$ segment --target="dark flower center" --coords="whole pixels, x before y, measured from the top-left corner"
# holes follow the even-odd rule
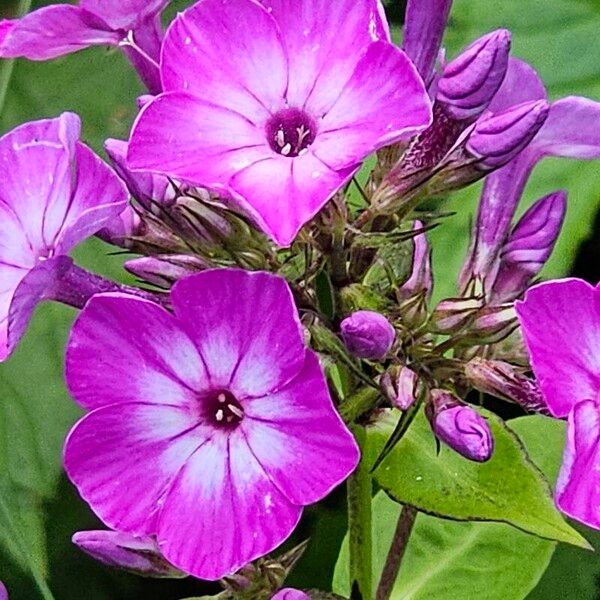
[[[208,420],[216,427],[227,428],[232,428],[237,426],[244,418],[244,412],[242,406],[232,393],[226,390],[216,390],[209,393],[205,399]]]
[[[266,126],[266,131],[271,148],[277,153],[287,157],[296,157],[305,153],[308,147],[314,142],[316,135],[316,123],[308,114],[301,110],[296,108],[289,108],[280,111],[270,118]]]

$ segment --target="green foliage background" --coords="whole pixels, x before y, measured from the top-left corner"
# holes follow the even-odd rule
[[[0,368],[0,578],[7,583],[13,600],[28,600],[40,597],[33,579],[47,580],[57,600],[127,600],[137,598],[175,599],[212,591],[194,582],[149,582],[105,569],[74,550],[69,537],[77,530],[100,526],[61,473],[61,449],[66,432],[81,413],[66,393],[62,377],[63,348],[73,312],[65,306],[41,306],[27,335],[14,357]],[[600,100],[600,2],[596,0],[455,0],[445,43],[450,57],[476,37],[499,26],[513,31],[513,53],[535,65],[546,82],[551,98],[575,93]],[[126,138],[135,112],[135,98],[142,90],[126,61],[115,51],[94,49],[48,63],[17,62],[0,119],[2,133],[27,120],[57,115],[66,109],[78,112],[84,120],[84,138],[100,152],[105,137]],[[591,235],[594,217],[600,205],[600,168],[599,164],[550,159],[538,167],[527,189],[521,211],[536,198],[561,187],[569,191],[569,209],[565,231],[544,273],[547,278],[568,274],[581,242]],[[534,586],[552,552],[547,543],[523,533],[506,538],[507,525],[445,523],[439,527],[420,525],[419,543],[437,548],[442,560],[459,561],[463,582],[486,573],[470,562],[468,553],[456,558],[443,553],[445,540],[465,536],[465,527],[484,528],[485,547],[508,571],[537,558],[525,586],[507,584],[503,598],[519,600]],[[313,542],[290,583],[303,587],[329,587],[345,529],[342,491],[318,508],[309,510],[297,538],[313,533]],[[559,545],[542,580],[528,596],[529,600],[592,600],[599,597],[596,577],[600,576],[600,557],[579,549]],[[438,297],[451,295],[464,254],[480,188],[476,186],[451,197],[445,206],[457,214],[432,233]],[[111,249],[95,239],[76,251],[75,256],[82,265],[121,280],[121,257],[110,255]],[[542,426],[527,434],[541,466],[552,478],[559,461],[556,432],[547,436]],[[435,600],[470,597],[467,586],[436,586]],[[393,527],[393,508],[381,493],[376,501],[383,504],[391,522],[382,524],[383,530]],[[403,15],[399,0],[390,0],[390,14]],[[0,4],[0,16],[9,15],[13,6],[6,0]],[[581,529],[588,539],[600,548],[600,536]],[[168,10],[172,14],[190,2],[177,1]],[[404,590],[397,598],[426,598]],[[498,528],[497,548],[489,528]],[[453,577],[453,572],[440,569],[441,577]],[[418,547],[411,548],[418,567]]]

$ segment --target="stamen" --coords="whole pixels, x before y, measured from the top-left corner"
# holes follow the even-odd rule
[[[241,409],[234,405],[228,403],[227,407],[230,411],[240,419],[244,417],[244,413]]]
[[[222,409],[218,409],[215,415],[215,417],[218,422],[222,422],[224,418],[224,412]]]
[[[219,403],[224,403],[226,402],[226,398],[225,394],[221,393],[220,393],[217,398]]]
[[[276,141],[279,148],[283,148],[285,145],[285,135],[283,129],[280,128],[277,132],[276,137]]]
[[[282,155],[287,156],[291,153],[292,149],[292,145],[288,143],[286,145],[282,147],[281,152]]]

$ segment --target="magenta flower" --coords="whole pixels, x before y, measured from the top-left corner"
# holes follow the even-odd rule
[[[281,590],[274,595],[271,600],[310,600],[310,597],[305,593],[299,590],[291,588],[286,588]]]
[[[525,300],[517,303],[516,308],[531,361],[532,367],[552,415],[561,418],[568,417],[568,436],[562,466],[556,487],[556,501],[560,509],[568,515],[590,526],[600,529],[600,293],[600,289],[576,278],[544,283],[533,287],[526,293]]]
[[[63,4],[47,6],[18,19],[0,21],[0,57],[7,58],[23,57],[33,60],[46,60],[69,54],[93,45],[105,45],[122,46],[126,54],[152,92],[157,94],[160,90],[160,80],[157,65],[162,37],[160,13],[170,0],[80,0],[78,6]]]
[[[116,175],[86,146],[79,141],[80,120],[75,114],[65,113],[59,118],[34,122],[23,125],[0,138],[0,265],[2,292],[0,296],[0,360],[6,359],[21,337],[37,303],[44,299],[59,299],[59,280],[69,268],[70,260],[65,256],[75,245],[94,234],[123,210],[127,197],[126,189]]]
[[[259,226],[280,245],[290,245],[297,233],[354,174],[365,157],[377,149],[409,137],[429,125],[432,110],[422,80],[406,55],[390,43],[388,28],[379,0],[303,0],[203,0],[177,17],[165,36],[160,66],[164,93],[144,107],[133,129],[128,157],[131,168],[163,173],[222,193],[253,218]]]
[[[305,505],[319,501],[355,469],[359,456],[357,445],[335,411],[316,355],[304,346],[303,333],[289,288],[283,279],[273,275],[232,270],[211,270],[186,278],[175,285],[171,294],[175,316],[153,303],[122,294],[94,296],[75,323],[67,350],[66,378],[72,394],[81,405],[92,411],[75,426],[65,444],[65,469],[83,497],[109,527],[135,536],[155,535],[163,555],[172,564],[190,574],[212,581],[232,573],[252,560],[273,550],[294,530]]]
[[[396,335],[394,328],[387,318],[381,314],[373,311],[360,310],[353,313],[342,321],[340,328],[343,341],[350,352],[357,357],[372,360],[383,360],[393,345]]]

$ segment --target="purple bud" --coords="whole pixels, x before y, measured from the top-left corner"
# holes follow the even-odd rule
[[[178,578],[187,576],[167,562],[161,554],[156,541],[149,537],[137,537],[115,531],[103,531],[85,531],[76,533],[72,540],[79,548],[97,560],[106,565],[119,568],[145,576],[160,578]]]
[[[471,335],[470,339],[486,344],[496,343],[502,340],[512,333],[518,324],[516,312],[514,308],[514,304],[513,302],[491,306],[487,306],[479,311],[475,318],[469,326],[469,331]]]
[[[5,586],[1,581],[0,584],[0,600],[7,600],[9,599],[8,592]]]
[[[546,120],[550,106],[546,100],[537,100],[516,105],[500,113],[480,119],[476,124],[467,142],[467,149],[471,154],[480,159],[476,165],[483,170],[490,170],[497,169],[509,162],[527,146],[540,129]]]
[[[419,382],[416,373],[406,366],[400,367],[392,367],[381,377],[381,386],[384,393],[393,405],[403,411],[407,410],[416,400],[419,394]]]
[[[449,334],[458,332],[471,322],[482,306],[482,299],[478,298],[453,298],[443,300],[438,304],[430,319],[430,325],[431,331],[438,333]]]
[[[113,219],[101,230],[96,234],[99,238],[108,243],[123,248],[132,248],[131,238],[143,234],[144,227],[139,216],[132,207],[131,205],[127,205],[124,211],[117,217]]]
[[[504,29],[500,29],[484,36],[475,41],[460,55],[445,67],[441,78],[438,83],[437,99],[445,104],[447,112],[457,120],[474,120],[486,109],[500,87],[507,71],[511,39],[510,32]]]
[[[424,291],[426,296],[429,297],[433,287],[431,264],[431,253],[427,239],[426,234],[422,233],[413,238],[414,247],[413,254],[413,263],[412,272],[408,280],[399,288],[399,293],[402,298],[410,297],[418,294]],[[423,223],[416,220],[412,231],[417,231],[423,228]]]
[[[431,391],[430,401],[426,409],[427,415],[433,431],[437,438],[467,459],[478,462],[485,462],[491,458],[493,452],[494,442],[492,434],[486,421],[475,411],[463,403],[450,392],[439,389],[435,389]]]
[[[310,600],[310,597],[305,593],[299,590],[290,588],[286,588],[281,590],[274,595],[271,600]]]
[[[475,389],[493,396],[517,403],[529,412],[537,412],[548,415],[550,414],[540,389],[535,380],[526,376],[511,364],[502,361],[485,359],[477,357],[468,362],[465,368],[465,375],[468,381]]]
[[[395,330],[389,321],[382,315],[376,312],[361,310],[354,313],[341,322],[341,334],[346,346],[351,353],[359,358],[375,360],[380,360],[384,358],[391,348],[395,339]]]
[[[155,257],[143,257],[131,260],[124,263],[124,268],[133,275],[154,285],[168,289],[177,281],[191,274],[196,273],[211,267],[212,266],[199,257],[187,255],[160,255]]]
[[[537,275],[550,256],[562,227],[566,213],[567,195],[563,190],[549,195],[537,201],[523,216],[513,230],[508,241],[503,248],[499,270],[493,286],[491,297],[495,303],[506,302],[515,299],[524,291],[531,279]]]

